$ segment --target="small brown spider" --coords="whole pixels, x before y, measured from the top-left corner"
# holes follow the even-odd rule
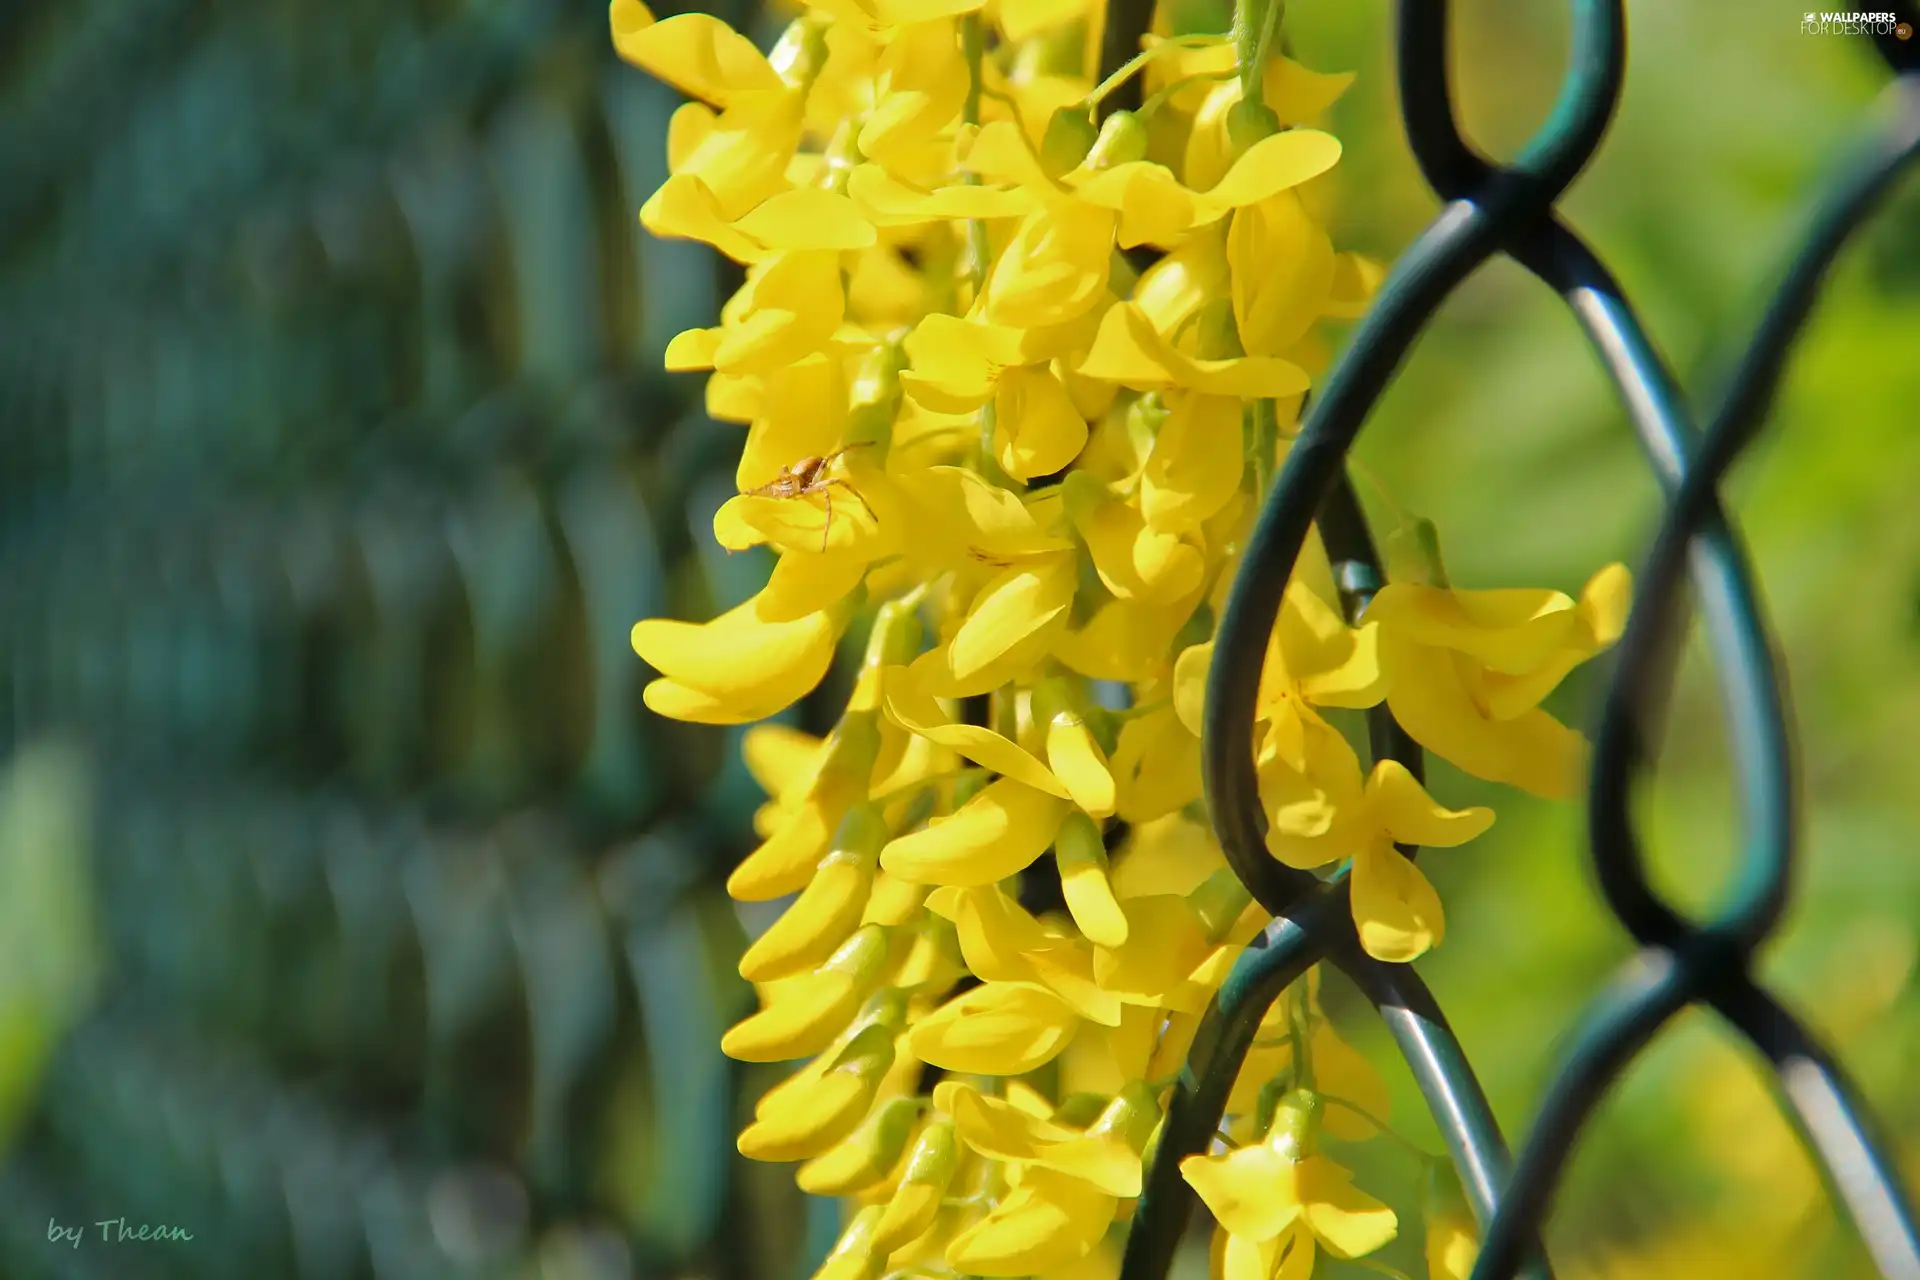
[[[821,549],[823,553],[828,549],[833,512],[831,489],[837,486],[852,494],[871,518],[878,519],[871,507],[853,485],[844,478],[827,476],[826,472],[834,461],[854,449],[868,447],[872,441],[860,441],[843,447],[827,455],[805,457],[790,465],[783,464],[777,477],[766,484],[742,491],[744,495],[780,498],[803,498],[817,494],[823,497],[825,508]]]

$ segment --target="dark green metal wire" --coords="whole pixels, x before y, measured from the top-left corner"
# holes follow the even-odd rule
[[[1260,1019],[1286,987],[1323,959],[1348,972],[1382,1015],[1433,1111],[1485,1236],[1473,1280],[1549,1274],[1536,1240],[1561,1170],[1586,1121],[1617,1075],[1678,1011],[1697,1003],[1714,1008],[1772,1067],[1793,1119],[1885,1276],[1920,1280],[1920,1241],[1909,1199],[1853,1088],[1820,1044],[1749,974],[1752,951],[1775,926],[1788,898],[1796,832],[1791,734],[1769,628],[1744,550],[1718,499],[1718,483],[1760,428],[1790,348],[1837,253],[1920,149],[1920,60],[1892,40],[1878,42],[1896,76],[1881,121],[1834,181],[1701,436],[1678,386],[1608,270],[1554,212],[1555,201],[1594,154],[1619,99],[1626,54],[1624,6],[1616,0],[1575,0],[1571,64],[1552,115],[1510,166],[1477,155],[1458,130],[1447,68],[1447,6],[1439,0],[1401,0],[1397,52],[1404,126],[1422,172],[1447,205],[1399,261],[1318,395],[1254,527],[1215,636],[1202,752],[1209,812],[1227,860],[1275,920],[1241,958],[1205,1014],[1173,1097],[1123,1263],[1122,1280],[1164,1278],[1194,1205],[1178,1162],[1207,1148]],[[1604,898],[1643,948],[1590,1014],[1511,1171],[1502,1139],[1457,1039],[1414,970],[1368,959],[1353,936],[1344,871],[1325,881],[1269,857],[1252,753],[1255,689],[1283,594],[1312,523],[1320,524],[1350,618],[1359,618],[1380,582],[1378,559],[1342,465],[1370,411],[1444,298],[1497,252],[1510,256],[1563,296],[1608,371],[1670,501],[1644,572],[1598,725],[1590,800],[1593,867]],[[1687,920],[1648,885],[1627,805],[1631,783],[1647,764],[1651,719],[1670,691],[1688,567],[1721,677],[1742,808],[1746,855],[1728,907],[1705,926]],[[1419,768],[1419,753],[1383,706],[1368,717],[1372,754]],[[1893,6],[1902,20],[1920,23],[1910,2]]]

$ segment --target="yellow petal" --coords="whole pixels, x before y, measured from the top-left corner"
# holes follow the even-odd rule
[[[1121,248],[1132,248],[1142,244],[1173,245],[1199,221],[1203,220],[1201,204],[1164,165],[1147,161],[1132,161],[1096,171],[1079,170],[1065,179],[1083,200],[1121,213],[1115,236]]]
[[[828,1151],[808,1161],[796,1173],[796,1184],[809,1195],[850,1196],[882,1182],[900,1161],[921,1114],[920,1100],[909,1097],[895,1097],[876,1107],[855,1132]]]
[[[1311,1280],[1316,1254],[1313,1237],[1301,1222],[1296,1224],[1271,1239],[1256,1241],[1243,1236],[1227,1234],[1222,1254],[1222,1280]]]
[[[1224,506],[1239,488],[1244,469],[1241,401],[1223,396],[1192,394],[1180,398],[1161,427],[1141,480],[1141,508],[1147,524],[1157,531],[1176,534],[1193,530]]]
[[[1077,521],[1101,580],[1117,598],[1169,605],[1197,589],[1205,572],[1205,558],[1197,548],[1177,536],[1149,527],[1138,509],[1128,502],[1100,502]]]
[[[1454,847],[1479,836],[1493,824],[1493,810],[1477,806],[1463,811],[1451,811],[1437,804],[1399,761],[1383,760],[1376,764],[1369,782],[1369,797],[1377,825],[1402,843],[1435,847]]]
[[[859,1211],[810,1280],[873,1280],[886,1260],[884,1254],[878,1254],[872,1237],[882,1214],[881,1206],[869,1205]]]
[[[866,220],[878,227],[906,227],[925,223],[1024,216],[1034,208],[1034,196],[1023,190],[977,185],[952,185],[923,192],[905,184],[875,164],[860,164],[849,175],[848,194]]]
[[[774,988],[773,1002],[728,1030],[722,1041],[723,1053],[742,1061],[769,1062],[805,1057],[821,1052],[849,1023],[865,995],[857,978],[844,972],[819,972],[792,978]]]
[[[958,1155],[953,1124],[937,1120],[925,1127],[908,1159],[906,1170],[875,1231],[875,1248],[878,1253],[889,1254],[919,1237],[932,1225],[941,1208],[943,1196],[958,1166]]]
[[[1188,647],[1180,653],[1175,665],[1173,703],[1181,724],[1195,737],[1203,735],[1205,694],[1214,644],[1210,641]]]
[[[1029,664],[1044,655],[1055,633],[1065,625],[1075,586],[1074,566],[1070,557],[1059,557],[1036,563],[1012,565],[984,586],[974,599],[966,619],[946,647],[945,665],[952,684],[980,693],[1001,683],[998,678],[977,689],[986,675]]]
[[[1171,384],[1216,396],[1244,399],[1282,399],[1304,393],[1311,384],[1304,370],[1289,361],[1266,355],[1254,355],[1220,360],[1192,358],[1162,337],[1138,308],[1129,305],[1123,309],[1136,344],[1158,365],[1166,370]]]
[[[831,661],[838,630],[834,619],[824,611],[787,622],[763,622],[750,601],[703,625],[660,619],[643,620],[632,629],[632,645],[639,656],[671,681],[708,695],[728,719],[715,718],[707,722],[736,723],[767,718],[799,699],[817,685]]]
[[[951,1000],[919,1021],[908,1034],[911,1050],[918,1059],[950,1071],[998,1076],[1021,1075],[1050,1061],[1067,1045],[1080,1023],[1079,1016],[1061,997],[1043,986],[1021,983],[987,983]]]
[[[770,196],[735,222],[735,229],[771,252],[785,252],[805,250],[853,251],[875,245],[877,238],[874,229],[850,198],[812,187],[799,187]]]
[[[645,5],[635,0],[613,0],[610,11],[613,40],[618,56],[689,95],[724,107],[738,92],[780,89],[782,81],[753,43],[716,18],[700,13],[680,14],[656,23]]]
[[[920,686],[911,668],[890,668],[885,678],[887,713],[896,723],[993,771],[1051,795],[1067,799],[1069,791],[1051,770],[1008,738],[984,726],[949,723],[932,695]]]
[[[946,887],[935,892],[941,897],[952,895],[943,903],[930,898],[930,908],[954,921],[962,954],[971,972],[987,982],[1036,981],[1028,955],[1052,944],[1039,922],[995,884],[965,889]]]
[[[843,551],[824,553],[794,549],[783,553],[777,561],[766,586],[756,599],[756,612],[765,622],[791,622],[832,607],[859,585],[866,572],[867,562],[863,557]]]
[[[1089,940],[1103,947],[1120,947],[1129,939],[1129,919],[1114,896],[1108,874],[1108,860],[1099,828],[1084,812],[1069,813],[1056,838],[1056,856],[1065,902],[1076,924]]]
[[[643,204],[640,217],[644,228],[658,238],[697,240],[711,245],[737,262],[748,263],[757,261],[765,255],[759,242],[741,232],[729,221],[718,194],[698,175],[683,172],[670,176]],[[701,368],[718,361],[725,331],[715,329],[712,349],[670,348],[668,369]]]
[[[1354,920],[1364,949],[1376,959],[1398,963],[1410,962],[1444,939],[1444,920],[1439,896],[1421,871],[1389,844],[1382,842],[1354,858],[1351,895]]]
[[[1127,919],[1127,938],[1120,947],[1096,947],[1094,973],[1101,986],[1130,1003],[1159,1003],[1180,986],[1213,949],[1201,920],[1185,898],[1172,896],[1129,898],[1120,904]]]
[[[1064,385],[1047,367],[1035,365],[1007,369],[999,378],[994,395],[996,414],[994,441],[996,457],[1003,469],[1019,480],[1028,480],[1063,470],[1080,452],[1088,439],[1088,428]]]
[[[1356,319],[1364,315],[1385,275],[1385,270],[1378,262],[1357,254],[1343,252],[1336,256],[1328,294],[1324,302],[1324,314],[1332,318]]]
[[[1173,812],[1201,795],[1200,742],[1182,726],[1171,706],[1129,719],[1122,728],[1113,761],[1119,792],[1118,814],[1130,823],[1143,823]]]
[[[1123,898],[1168,894],[1184,897],[1227,864],[1209,829],[1183,814],[1176,813],[1135,826],[1128,842],[1113,863],[1113,877],[1116,893]]]
[[[1467,687],[1461,659],[1449,651],[1415,644],[1383,624],[1381,643],[1389,681],[1388,704],[1395,717],[1415,741],[1469,773],[1490,781],[1505,782],[1548,799],[1570,799],[1577,791],[1587,748],[1582,736],[1536,708],[1511,719],[1493,719]]]
[[[1062,711],[1056,715],[1048,727],[1046,744],[1049,764],[1076,805],[1094,818],[1105,818],[1114,812],[1116,805],[1116,784],[1104,753],[1086,725],[1077,715]]]
[[[946,1251],[949,1263],[962,1273],[992,1277],[1046,1276],[1088,1255],[1106,1232],[1118,1208],[1115,1198],[1076,1178],[1038,1167],[1025,1171],[1021,1184],[986,1217],[957,1236]]]
[[[1263,96],[1285,125],[1315,120],[1346,92],[1355,79],[1354,72],[1325,73],[1312,70],[1289,58],[1281,57],[1272,60],[1263,76]]]
[[[1378,618],[1385,627],[1422,645],[1449,648],[1470,656],[1494,671],[1506,674],[1525,674],[1553,661],[1556,651],[1579,642],[1583,622],[1576,601],[1561,592],[1543,589],[1457,590],[1396,582],[1382,589],[1369,607],[1368,618]]]
[[[1006,326],[988,324],[934,312],[922,319],[902,344],[912,366],[901,374],[901,387],[917,401],[937,411],[959,413],[977,409],[994,395],[995,387],[1007,366],[1024,363],[1023,332]]]
[[[1318,1241],[1339,1258],[1361,1257],[1378,1249],[1397,1235],[1397,1219],[1391,1209],[1352,1185],[1349,1172],[1324,1157],[1315,1156],[1302,1160],[1299,1172],[1300,1190],[1305,1203],[1305,1218]]]
[[[756,1110],[755,1121],[740,1134],[736,1147],[749,1158],[768,1161],[807,1160],[822,1155],[852,1134],[866,1117],[881,1081],[895,1062],[894,1034],[884,1027],[872,1026],[858,1034],[824,1070],[805,1069],[790,1086],[769,1093]]]
[[[763,982],[810,970],[826,962],[859,926],[872,883],[878,851],[887,831],[870,805],[854,806],[843,821],[833,847],[801,894],[745,952],[738,965],[741,976],[753,982]]]
[[[762,989],[764,1008],[729,1029],[722,1040],[723,1053],[742,1061],[773,1062],[819,1054],[850,1025],[858,1008],[877,982],[889,948],[886,931],[872,925],[861,928],[817,971],[766,984]]]
[[[1236,1236],[1256,1241],[1273,1240],[1302,1216],[1298,1164],[1264,1142],[1217,1156],[1189,1156],[1181,1161],[1181,1173],[1223,1227]]]
[[[993,1159],[1028,1163],[1040,1159],[1049,1147],[1078,1137],[1078,1131],[1021,1109],[1002,1099],[987,1096],[968,1083],[948,1080],[935,1085],[934,1100],[937,1109],[951,1116],[958,1134],[972,1150]]]
[[[1340,158],[1341,144],[1331,135],[1313,129],[1292,129],[1261,139],[1241,155],[1212,189],[1196,194],[1201,222],[1218,218],[1230,210],[1257,203],[1327,172]]]
[[[1286,192],[1235,213],[1229,232],[1227,254],[1233,273],[1232,302],[1244,350],[1253,355],[1279,355],[1294,347],[1324,312],[1334,276],[1334,255],[1330,239],[1294,193]]]
[[[988,786],[949,816],[934,819],[925,829],[896,838],[882,851],[881,864],[892,874],[910,882],[970,886],[991,884],[1026,868],[1046,850],[1069,806],[1065,801],[1005,777]]]

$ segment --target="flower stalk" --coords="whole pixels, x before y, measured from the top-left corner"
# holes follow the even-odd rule
[[[710,15],[653,16],[638,0],[613,0],[614,41],[624,57],[688,95],[670,130],[670,175],[640,211],[651,233],[707,242],[746,271],[715,325],[676,336],[668,367],[707,372],[709,412],[743,428],[736,495],[713,519],[721,546],[777,553],[765,590],[711,621],[642,620],[633,631],[654,713],[703,724],[747,724],[745,762],[768,796],[728,890],[744,900],[789,902],[740,962],[761,1004],[722,1043],[736,1058],[800,1064],[759,1101],[739,1143],[749,1158],[798,1163],[801,1186],[848,1199],[848,1225],[819,1277],[1056,1275],[1115,1254],[1130,1225],[1202,1015],[1269,918],[1234,872],[1194,873],[1221,856],[1201,803],[1200,751],[1216,625],[1259,506],[1313,379],[1321,323],[1357,315],[1378,272],[1335,244],[1298,192],[1336,168],[1341,144],[1317,123],[1339,82],[1280,57],[1281,2],[1242,1],[1231,34],[1148,41],[1154,6],[1132,0],[1041,6],[862,0],[809,5],[771,59]],[[1625,575],[1604,569],[1578,598],[1551,591],[1470,592],[1448,585],[1429,526],[1362,616],[1347,617],[1328,562],[1308,557],[1287,587],[1251,704],[1268,854],[1287,867],[1346,869],[1358,943],[1377,958],[1410,961],[1444,939],[1444,911],[1408,850],[1466,844],[1494,819],[1487,808],[1449,809],[1392,759],[1363,759],[1333,711],[1388,709],[1419,743],[1482,777],[1553,795],[1578,775],[1580,740],[1539,706],[1568,671],[1618,636]],[[1320,1145],[1387,1135],[1385,1085],[1321,1010],[1311,969],[1268,1009],[1224,1107],[1227,1151],[1180,1160],[1179,1173],[1215,1212],[1229,1275],[1269,1275],[1282,1258],[1371,1255],[1399,1225]],[[872,621],[849,702],[814,735],[770,721],[821,683],[846,633]]]

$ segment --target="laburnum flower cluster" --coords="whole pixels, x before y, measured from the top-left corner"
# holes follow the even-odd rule
[[[824,740],[772,723],[747,732],[747,764],[772,797],[755,819],[763,841],[729,878],[736,899],[790,902],[739,961],[763,1005],[724,1036],[735,1059],[805,1063],[762,1096],[738,1147],[755,1160],[796,1162],[802,1189],[850,1200],[847,1226],[820,1276],[1078,1276],[1110,1273],[1176,1075],[1211,995],[1268,918],[1224,864],[1201,808],[1200,735],[1212,631],[1253,516],[1326,353],[1319,322],[1361,314],[1380,270],[1332,246],[1313,191],[1342,150],[1316,123],[1349,81],[1279,55],[1276,4],[1243,4],[1232,34],[1177,35],[1162,17],[1131,60],[1097,83],[1103,0],[811,0],[767,54],[713,16],[655,18],[638,0],[613,0],[618,52],[687,95],[666,138],[670,175],[639,212],[650,232],[706,242],[746,268],[716,327],[678,334],[668,367],[706,371],[710,416],[746,425],[734,496],[713,520],[720,545],[778,552],[765,590],[709,622],[640,621],[633,647],[659,673],[645,699],[657,714],[714,725],[766,721],[817,688],[849,632],[865,640],[848,703]],[[1434,556],[1410,558],[1359,619],[1346,619],[1316,538],[1286,592],[1258,690],[1257,764],[1271,856],[1300,869],[1350,864],[1354,923],[1370,955],[1408,962],[1442,939],[1442,904],[1402,846],[1458,846],[1489,827],[1488,809],[1445,809],[1397,762],[1362,767],[1339,712],[1385,704],[1415,740],[1470,773],[1550,797],[1570,791],[1585,744],[1539,705],[1570,670],[1617,638],[1629,593],[1622,568],[1601,570],[1577,600],[1551,590],[1453,590]],[[1383,1083],[1322,1015],[1312,976],[1275,1004],[1233,1089],[1221,1142],[1181,1167],[1220,1225],[1215,1270],[1235,1280],[1307,1277],[1318,1251],[1361,1258],[1395,1236],[1399,1222],[1320,1147],[1382,1133]],[[1433,1274],[1460,1274],[1473,1248],[1455,1195],[1425,1215]],[[1102,110],[1106,97],[1141,76],[1138,110]]]

